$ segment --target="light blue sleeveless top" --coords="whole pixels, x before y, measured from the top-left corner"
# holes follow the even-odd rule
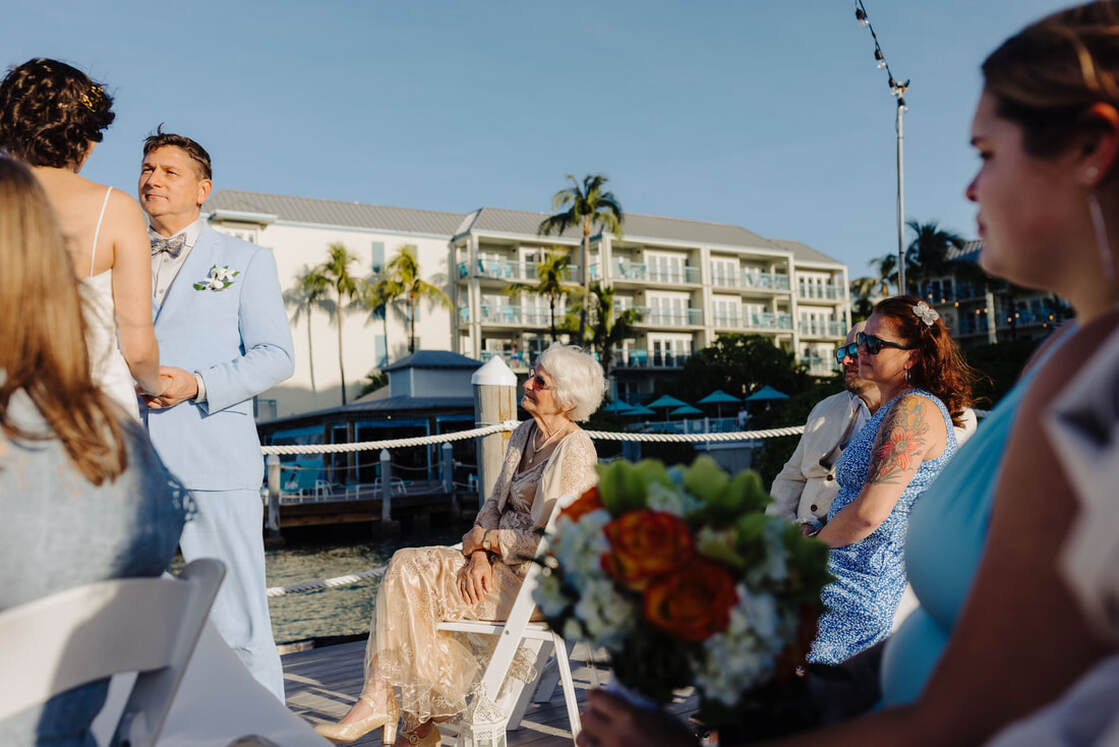
[[[910,703],[919,697],[952,632],[972,585],[985,546],[999,467],[1018,407],[1038,366],[1030,370],[990,413],[972,437],[961,447],[912,511],[906,542],[905,560],[908,578],[921,604],[889,639],[884,652],[881,671],[883,706]]]

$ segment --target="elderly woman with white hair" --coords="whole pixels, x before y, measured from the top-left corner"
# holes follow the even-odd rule
[[[600,406],[606,386],[602,367],[579,347],[554,344],[546,350],[528,375],[521,404],[532,417],[513,431],[498,480],[459,549],[444,547],[405,548],[395,553],[381,583],[366,652],[365,683],[359,700],[339,723],[316,726],[318,733],[336,742],[349,742],[381,727],[383,744],[393,744],[401,711],[406,729],[395,742],[401,745],[440,745],[440,736],[432,722],[448,719],[465,709],[465,698],[482,673],[483,653],[469,639],[436,629],[439,621],[459,619],[503,620],[508,615],[539,541],[538,531],[546,524],[556,500],[565,494],[579,495],[595,483],[596,451],[590,439],[576,423],[586,420]]]

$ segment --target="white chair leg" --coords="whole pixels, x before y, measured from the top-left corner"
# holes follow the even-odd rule
[[[550,702],[559,683],[559,673],[553,655],[554,644],[551,640],[544,644],[542,654],[547,651],[547,658],[540,671],[541,675],[538,680],[533,697],[533,703],[541,704]]]
[[[533,695],[538,689],[538,685],[551,658],[551,649],[553,645],[551,641],[536,640],[531,642],[536,650],[536,656],[534,668],[537,674],[533,681],[519,684],[519,691],[509,719],[507,729],[511,731],[519,729],[521,721],[529,705],[534,700]]]
[[[581,723],[578,704],[565,643],[560,636],[553,634],[557,666],[562,684],[573,740],[577,737],[581,729]]]

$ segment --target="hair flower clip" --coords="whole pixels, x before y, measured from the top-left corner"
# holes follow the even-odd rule
[[[915,314],[926,326],[932,327],[936,321],[940,316],[938,312],[922,300],[912,307]]]

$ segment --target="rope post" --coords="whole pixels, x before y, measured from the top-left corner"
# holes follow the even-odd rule
[[[380,458],[381,494],[382,499],[381,514],[381,526],[386,528],[392,526],[391,503],[391,461],[390,452],[386,449],[380,450]]]
[[[471,379],[474,390],[475,427],[495,425],[516,419],[516,377],[500,356],[494,356],[491,360],[475,371]],[[503,431],[477,438],[476,445],[478,468],[479,506],[491,493],[500,471],[511,432]]]
[[[270,538],[280,538],[280,503],[281,477],[281,462],[279,456],[271,454],[266,457],[267,488],[268,492],[267,517],[265,529]]]
[[[453,456],[453,445],[449,442],[443,442],[441,449],[441,472],[443,491],[450,499],[452,510],[456,518],[460,516],[460,508],[454,485],[453,478],[454,465]]]

